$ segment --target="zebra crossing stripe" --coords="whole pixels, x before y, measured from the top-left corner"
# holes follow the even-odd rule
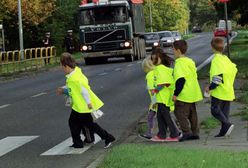
[[[9,136],[11,137],[7,137],[1,140],[0,141],[0,157],[23,145],[35,139],[40,136]]]
[[[81,154],[88,150],[92,145],[85,145],[84,148],[74,148],[69,146],[72,145],[72,139],[71,137],[67,139],[61,143],[52,148],[45,152],[40,155],[44,156],[59,155],[77,154]],[[98,143],[101,139],[98,135],[95,134],[95,140],[94,144]],[[84,137],[85,136],[81,135],[81,138],[84,139]]]

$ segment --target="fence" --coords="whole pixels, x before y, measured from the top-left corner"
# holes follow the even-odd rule
[[[17,72],[22,72],[30,70],[36,70],[46,65],[53,64],[57,63],[56,56],[56,49],[53,45],[52,47],[42,48],[37,48],[25,49],[24,52],[24,57],[22,60],[21,55],[21,51],[16,50],[14,51],[0,52],[0,75],[9,74],[11,74]]]

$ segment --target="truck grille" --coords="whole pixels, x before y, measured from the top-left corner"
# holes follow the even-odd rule
[[[95,44],[94,47],[95,45],[94,50],[97,51],[105,51],[109,50],[118,49],[120,48],[118,44],[117,46],[118,43],[101,43],[99,44]]]
[[[86,32],[85,35],[85,43],[104,42],[117,41],[121,40],[125,40],[126,36],[125,34],[125,30],[111,30],[109,31],[93,32]]]

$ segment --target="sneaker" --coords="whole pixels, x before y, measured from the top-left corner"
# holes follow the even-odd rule
[[[165,142],[166,138],[160,138],[159,136],[155,136],[151,138],[151,141],[156,142]]]
[[[193,135],[188,138],[190,140],[199,140],[200,139],[199,135]]]
[[[179,136],[178,138],[180,142],[187,140],[190,140],[190,137],[194,136],[191,134],[193,133],[184,133],[182,137]]]
[[[94,143],[94,140],[89,140],[85,139],[84,142],[85,144],[89,144]]]
[[[213,137],[220,138],[218,137],[223,137],[225,135],[220,133],[216,135]]]
[[[165,140],[165,142],[178,142],[179,141],[179,137],[171,138],[173,137],[167,137]]]
[[[234,127],[234,125],[232,123],[228,128],[224,136],[229,136],[231,133]]]
[[[74,144],[69,147],[78,148],[83,148],[85,146],[81,145],[78,145]]]
[[[105,144],[104,149],[110,148],[113,144],[113,143],[115,140],[116,139],[112,136],[110,139],[106,140],[105,139]]]
[[[140,136],[141,138],[150,140],[152,137],[148,135],[144,134],[139,134],[139,138]]]

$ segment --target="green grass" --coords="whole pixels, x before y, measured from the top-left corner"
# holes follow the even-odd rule
[[[183,149],[177,148],[166,147],[166,144],[162,145],[152,144],[147,145],[143,144],[126,144],[115,147],[105,158],[98,168],[166,168],[164,167],[173,168],[224,168],[222,167],[231,168],[236,168],[234,167],[243,168],[247,167],[247,152],[240,152],[240,153],[210,150]]]
[[[244,79],[248,80],[248,65],[247,67],[248,61],[248,33],[247,29],[246,31],[242,30],[244,31],[238,31],[238,35],[234,40],[231,45],[231,58],[233,62],[237,64],[238,70],[238,77]],[[242,90],[244,91],[243,94],[238,100],[244,103],[248,104],[248,86],[247,84],[243,86]]]
[[[147,130],[147,126],[148,128],[147,123],[148,122],[140,122],[136,128],[136,132],[139,134],[144,134]]]
[[[204,129],[213,129],[219,126],[219,124],[220,124],[218,120],[213,117],[209,117],[211,118],[208,118],[202,121],[201,124],[201,128]]]
[[[248,121],[248,107],[245,107],[241,110],[242,111],[231,115],[232,116],[241,116],[241,119],[247,121]]]
[[[247,79],[248,77],[248,65],[247,67],[248,59],[248,31],[240,31],[239,30],[238,35],[234,40],[231,45],[231,58],[233,62],[237,64],[239,72],[238,75],[238,77]]]
[[[84,58],[82,57],[82,53],[80,52],[75,53],[73,54],[73,58],[76,60]]]
[[[184,34],[182,38],[185,40],[187,40],[194,37],[196,35],[192,34],[185,34],[185,36]]]

